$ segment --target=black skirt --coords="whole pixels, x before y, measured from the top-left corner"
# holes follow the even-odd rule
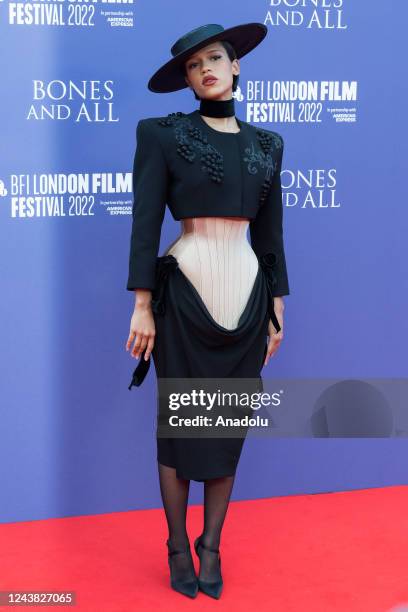
[[[270,318],[278,332],[280,328],[273,309],[274,261],[273,253],[260,258],[256,278],[247,303],[236,328],[230,330],[218,324],[211,315],[197,290],[178,265],[177,259],[172,255],[165,255],[157,258],[156,275],[156,288],[152,296],[152,308],[155,320],[156,334],[152,355],[158,379],[189,378],[236,378],[259,379],[267,349],[268,322]],[[177,477],[199,481],[233,475],[236,471],[245,437],[157,437],[157,459],[159,463],[175,468]],[[133,385],[140,386],[149,368],[150,360],[145,361],[143,353],[133,375],[129,390]]]

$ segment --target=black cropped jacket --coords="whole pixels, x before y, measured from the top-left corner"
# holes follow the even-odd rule
[[[276,132],[259,128],[237,118],[240,129],[237,133],[222,132],[209,126],[197,111],[186,114],[181,112],[171,113],[167,116],[142,119],[137,124],[137,143],[133,167],[133,218],[130,245],[128,290],[143,288],[153,290],[155,286],[155,274],[162,224],[167,204],[175,220],[191,217],[249,217],[251,245],[257,257],[267,263],[273,275],[272,296],[289,295],[289,289],[283,239],[283,212],[280,174],[283,154],[283,137]]]

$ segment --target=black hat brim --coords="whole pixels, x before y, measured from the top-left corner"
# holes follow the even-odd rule
[[[187,86],[181,67],[191,54],[213,42],[220,40],[227,40],[234,47],[238,59],[244,56],[257,46],[266,36],[268,29],[263,23],[251,23],[243,24],[226,29],[201,41],[188,49],[182,52],[167,62],[155,72],[148,82],[148,89],[153,92],[158,93],[166,93],[183,89]]]

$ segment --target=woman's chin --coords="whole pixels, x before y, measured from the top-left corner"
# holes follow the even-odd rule
[[[199,96],[202,98],[214,100],[225,96],[226,92],[219,87],[215,86],[214,86],[205,91]]]

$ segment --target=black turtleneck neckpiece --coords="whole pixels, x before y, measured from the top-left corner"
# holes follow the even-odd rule
[[[210,117],[229,117],[235,115],[235,98],[232,98],[228,100],[223,100],[201,99],[200,103],[199,112],[202,115]]]

